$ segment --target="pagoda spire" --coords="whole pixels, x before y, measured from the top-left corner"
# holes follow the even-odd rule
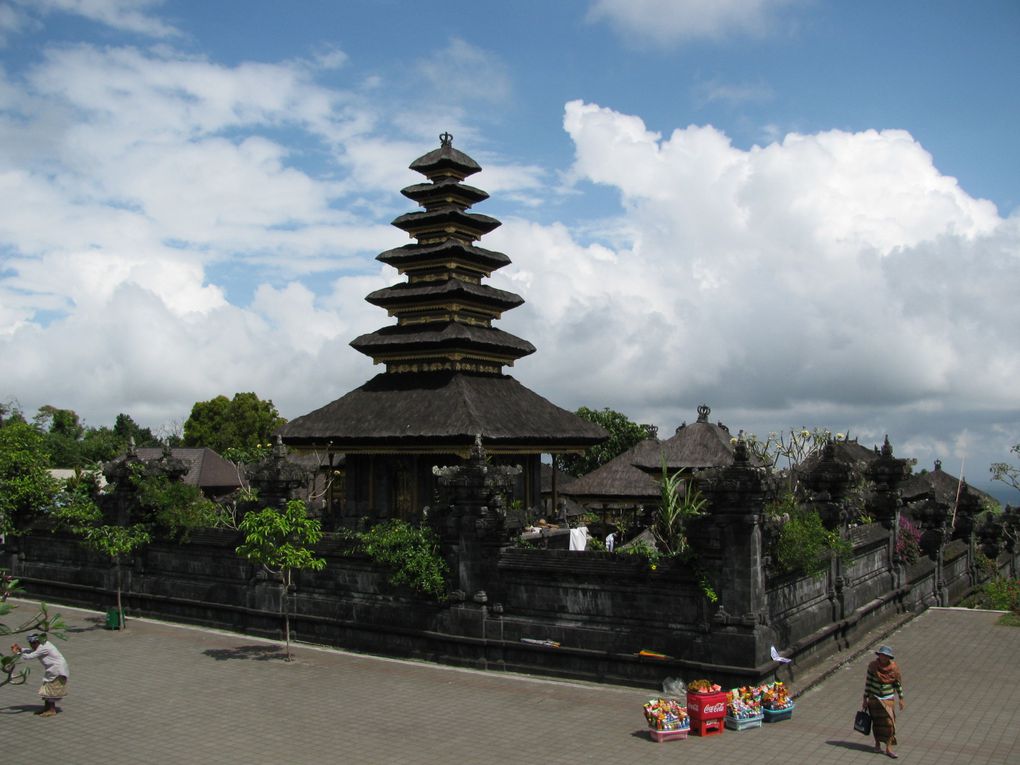
[[[398,323],[356,338],[350,345],[372,358],[375,363],[384,363],[388,373],[445,371],[502,374],[502,367],[536,350],[531,343],[491,326],[503,313],[524,303],[520,295],[490,287],[481,281],[511,262],[506,255],[476,246],[475,242],[502,224],[494,218],[469,211],[470,207],[489,198],[487,192],[462,182],[482,168],[471,158],[453,147],[453,136],[445,131],[440,137],[440,147],[413,161],[409,168],[424,175],[427,181],[404,188],[401,193],[424,209],[399,216],[392,223],[414,239],[415,243],[381,253],[376,259],[396,268],[408,281],[370,293],[365,300],[386,310]]]

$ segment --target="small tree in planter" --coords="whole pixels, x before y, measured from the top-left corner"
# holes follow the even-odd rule
[[[287,603],[288,594],[293,586],[293,571],[298,570],[322,570],[325,566],[325,559],[315,557],[308,546],[317,543],[322,537],[320,521],[308,517],[304,501],[290,500],[283,510],[265,508],[257,512],[248,513],[239,524],[238,529],[244,536],[244,541],[236,550],[238,555],[263,567],[268,573],[279,578],[283,591],[281,606],[284,618],[286,650],[286,660],[290,662],[290,630]]]
[[[115,564],[116,576],[116,605],[119,629],[126,629],[122,599],[122,571],[121,566],[123,558],[151,541],[151,532],[146,524],[138,523],[128,526],[102,524],[103,514],[95,500],[97,490],[96,475],[85,472],[68,479],[62,491],[56,496],[52,516],[58,526],[65,528],[78,537],[81,544],[87,549],[108,558]]]
[[[92,526],[82,530],[82,543],[85,547],[110,559],[115,564],[116,578],[116,605],[118,620],[118,629],[127,630],[122,601],[122,563],[123,557],[131,554],[134,550],[151,542],[151,536],[143,524],[135,524],[131,526],[104,525]]]

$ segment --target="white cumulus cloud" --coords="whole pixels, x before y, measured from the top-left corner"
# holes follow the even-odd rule
[[[621,204],[616,243],[584,244],[576,231],[512,220],[487,238],[515,262],[495,279],[525,296],[529,303],[505,316],[503,326],[537,343],[543,363],[519,362],[517,374],[553,399],[576,405],[608,405],[668,428],[692,417],[696,404],[707,400],[735,426],[768,430],[805,425],[848,426],[880,441],[885,431],[911,439],[916,429],[959,428],[944,441],[976,445],[994,421],[1014,422],[1020,409],[1020,338],[1012,331],[1020,319],[1011,291],[1020,281],[1020,218],[1001,218],[993,204],[968,196],[953,178],[940,174],[930,154],[904,130],[792,134],[773,144],[741,150],[716,128],[690,125],[665,137],[647,129],[641,118],[580,101],[566,105],[564,125],[576,149],[573,178],[614,189]]]

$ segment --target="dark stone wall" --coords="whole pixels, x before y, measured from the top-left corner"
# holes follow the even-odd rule
[[[925,557],[906,569],[892,564],[890,533],[881,523],[851,530],[854,557],[845,564],[835,560],[823,576],[767,579],[760,608],[729,615],[722,603],[710,604],[692,571],[669,561],[653,570],[644,558],[619,554],[507,548],[486,555],[486,590],[441,604],[416,597],[410,590],[389,584],[386,573],[366,558],[347,555],[347,541],[328,533],[317,551],[328,560],[325,570],[300,574],[295,592],[287,598],[295,639],[378,653],[419,658],[470,667],[527,672],[654,687],[666,676],[706,676],[726,685],[769,678],[778,668],[768,657],[772,644],[800,667],[852,646],[860,634],[890,620],[941,602],[942,592],[954,603],[971,591],[978,575],[970,544],[957,540],[945,546],[941,560]],[[153,543],[142,550],[120,569],[128,616],[150,616],[280,638],[283,589],[264,572],[234,554],[239,539],[234,532],[213,530],[194,534],[188,543]],[[23,580],[29,597],[104,610],[115,605],[116,569],[109,562],[89,555],[74,541],[56,534],[9,538],[0,553],[0,564]],[[1003,573],[1017,570],[1015,555],[1004,552],[996,562]],[[640,657],[641,650],[663,654],[666,658]],[[712,571],[712,577],[727,576],[723,569]],[[546,646],[524,641],[552,641]]]

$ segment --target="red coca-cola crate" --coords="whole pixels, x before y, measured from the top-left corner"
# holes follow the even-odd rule
[[[687,696],[687,711],[693,723],[709,720],[722,720],[726,715],[727,695],[726,691],[710,692],[698,692],[688,691]]]

